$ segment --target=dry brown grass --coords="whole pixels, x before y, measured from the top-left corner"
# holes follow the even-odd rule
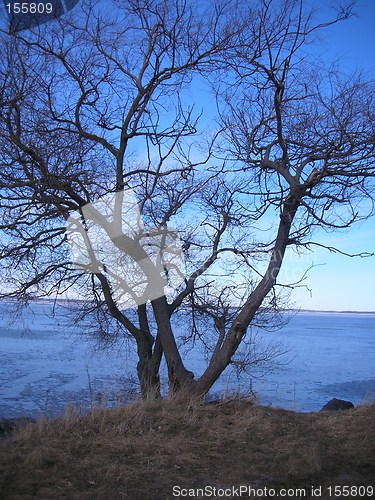
[[[41,421],[15,434],[0,444],[0,484],[1,498],[10,498],[128,499],[172,499],[172,485],[178,485],[189,488],[209,486],[224,487],[248,484],[254,487],[283,488],[340,485],[370,485],[375,475],[375,405],[361,407],[350,411],[302,414],[258,406],[249,401],[235,400],[218,404],[166,401],[145,404],[136,403],[128,407],[109,410],[97,410],[84,417],[80,417],[69,411],[61,420]]]

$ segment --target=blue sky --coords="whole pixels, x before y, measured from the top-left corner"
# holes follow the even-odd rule
[[[375,60],[374,56],[375,36],[374,28],[375,16],[375,4],[374,0],[357,0],[357,4],[355,8],[356,15],[347,21],[335,25],[326,30],[325,48],[334,56],[339,56],[343,65],[349,69],[357,67],[361,68],[373,75],[375,70]]]
[[[375,311],[375,296],[374,292],[375,274],[375,256],[370,258],[352,258],[320,248],[315,251],[298,257],[292,252],[287,255],[280,277],[280,283],[289,283],[299,280],[309,267],[313,265],[303,282],[305,286],[294,289],[291,295],[291,301],[296,308],[320,310],[336,310]],[[375,40],[375,0],[359,0],[355,9],[356,15],[348,20],[324,29],[321,33],[322,38],[318,46],[311,49],[323,57],[328,63],[334,59],[339,60],[339,67],[349,73],[361,68],[369,78],[375,75],[375,60],[374,56]],[[324,245],[336,247],[349,254],[357,254],[361,252],[375,252],[375,218],[352,226],[349,230],[327,233],[322,231],[316,233],[314,240]],[[205,116],[209,118],[215,115],[214,104],[210,102],[210,90],[203,87],[190,90],[190,98],[196,103],[196,107],[204,106]],[[316,0],[317,14],[322,23],[332,18],[332,10],[324,7],[330,3]]]
[[[311,292],[304,288],[293,291],[292,298],[296,307],[324,310],[342,310],[375,311],[375,257],[362,259],[346,257],[338,254],[332,254],[322,248],[312,254],[303,256],[300,260],[290,256],[286,260],[283,271],[284,275],[296,275],[312,264],[316,266],[310,270],[304,283],[310,288]],[[327,52],[327,59],[336,56],[340,58],[340,65],[349,71],[356,68],[361,68],[373,78],[375,73],[375,59],[374,55],[375,43],[375,0],[358,0],[356,10],[357,16],[347,21],[336,25],[326,30],[326,36],[321,49]],[[375,253],[375,217],[363,223],[359,224],[344,232],[326,233],[320,233],[320,241],[328,245],[336,246],[347,253],[356,253],[364,251]]]
[[[375,281],[375,257],[365,259],[348,257],[321,249],[298,258],[293,254],[288,255],[280,278],[288,282],[299,279],[308,267],[315,265],[309,272],[304,282],[306,286],[293,291],[291,298],[295,306],[307,309],[375,311],[374,285]],[[357,15],[349,20],[338,24],[325,30],[325,36],[318,50],[329,60],[336,57],[340,59],[340,66],[350,71],[361,67],[368,75],[373,77],[375,73],[375,60],[374,56],[375,40],[375,0],[358,0],[356,10]],[[322,233],[318,234],[320,242],[329,246],[336,246],[348,253],[375,252],[375,218],[354,226],[346,232]],[[192,91],[189,97],[196,102],[198,108],[210,98],[203,89],[197,93]],[[322,21],[331,15],[322,7],[329,3],[316,0],[315,3],[321,10]],[[208,105],[207,113],[211,114]]]

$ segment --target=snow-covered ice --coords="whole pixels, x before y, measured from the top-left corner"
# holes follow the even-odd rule
[[[36,303],[19,315],[14,315],[9,303],[1,302],[0,307],[0,417],[33,416],[40,414],[59,415],[69,402],[85,411],[90,405],[123,403],[136,388],[135,377],[136,360],[132,344],[125,338],[105,349],[98,348],[98,342],[87,333],[83,327],[73,328],[64,314],[65,308],[57,304],[52,318],[52,303]],[[250,388],[258,394],[261,403],[303,411],[317,411],[332,397],[351,400],[355,404],[375,400],[375,314],[314,313],[300,312],[283,328],[277,332],[260,332],[263,341],[276,340],[281,342],[287,352],[283,363],[265,374],[261,367],[255,367],[237,379],[234,369],[227,370],[213,388],[212,393],[234,392],[238,390],[246,393]],[[193,350],[188,355],[187,368],[201,372],[204,368],[202,354]]]

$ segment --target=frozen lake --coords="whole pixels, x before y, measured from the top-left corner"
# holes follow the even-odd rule
[[[98,347],[98,343],[82,328],[79,332],[70,326],[61,306],[56,306],[55,317],[52,317],[52,304],[35,304],[19,316],[10,311],[9,304],[2,302],[0,306],[0,417],[33,416],[40,414],[59,415],[69,401],[85,410],[89,405],[123,403],[125,399],[124,390],[137,392],[135,373],[136,361],[132,344],[126,338],[103,350]],[[255,390],[261,403],[302,411],[317,411],[332,397],[351,400],[354,404],[375,401],[375,314],[327,313],[300,312],[284,327],[276,332],[260,332],[261,341],[281,342],[286,353],[280,363],[266,373],[262,367],[255,367],[240,375],[231,367],[213,387],[213,393]],[[188,355],[187,367],[198,373],[203,369],[202,356],[193,350]]]

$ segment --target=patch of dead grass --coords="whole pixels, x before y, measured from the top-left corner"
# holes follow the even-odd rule
[[[211,485],[225,487],[248,484],[260,487],[290,488],[346,484],[369,485],[375,476],[375,405],[340,412],[300,413],[258,406],[247,400],[235,400],[216,404],[200,404],[196,402],[164,401],[132,404],[127,407],[108,410],[96,410],[85,416],[78,416],[68,410],[63,418],[56,420],[42,420],[16,433],[2,443],[0,451],[0,498],[98,498],[163,499],[172,498],[172,485],[178,485],[189,488]]]

